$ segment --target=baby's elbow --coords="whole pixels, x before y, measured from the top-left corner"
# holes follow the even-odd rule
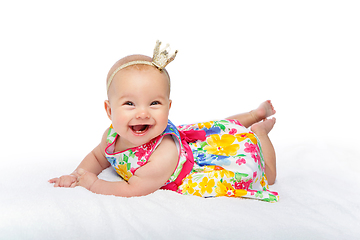
[[[275,182],[275,180],[268,180],[268,185],[273,185]]]
[[[269,185],[273,185],[275,183],[276,179],[276,172],[275,174],[268,176],[267,177],[268,183]]]

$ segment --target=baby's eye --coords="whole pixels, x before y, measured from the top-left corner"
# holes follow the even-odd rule
[[[154,106],[152,105],[157,105],[162,104],[158,101],[154,101],[149,105]]]
[[[135,105],[131,102],[129,101],[128,101],[124,103],[124,105],[133,106]]]

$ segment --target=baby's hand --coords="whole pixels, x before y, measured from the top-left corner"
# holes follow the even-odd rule
[[[54,183],[54,187],[70,187],[72,188],[76,186],[77,184],[77,177],[73,175],[65,175],[58,178],[54,178],[49,180],[49,183]]]
[[[78,177],[77,178],[77,185],[80,186],[81,186],[89,190],[90,190],[91,186],[98,180],[98,178],[94,173],[88,172],[83,169],[80,168],[75,172]]]

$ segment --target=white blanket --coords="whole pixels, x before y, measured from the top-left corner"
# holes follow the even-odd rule
[[[355,155],[346,149],[335,150],[331,145],[320,143],[297,145],[283,145],[278,148],[278,176],[276,184],[270,187],[280,193],[280,203],[270,203],[253,200],[221,197],[208,199],[192,196],[183,196],[171,191],[159,190],[147,196],[130,198],[96,195],[80,187],[72,189],[54,188],[46,181],[57,173],[69,172],[68,167],[75,163],[71,158],[52,167],[43,164],[45,159],[28,158],[20,156],[14,159],[18,168],[11,164],[2,166],[0,193],[0,239],[170,239],[286,239],[356,239],[360,233],[360,195],[358,185],[360,178],[356,171],[358,166],[351,159],[359,159],[359,155]],[[120,179],[110,167],[99,176],[104,179],[117,181]],[[34,168],[34,164],[39,166]]]

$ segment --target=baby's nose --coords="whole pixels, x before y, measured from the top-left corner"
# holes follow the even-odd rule
[[[139,109],[139,111],[137,113],[136,118],[139,119],[146,119],[150,118],[150,116],[149,112],[145,109]]]

